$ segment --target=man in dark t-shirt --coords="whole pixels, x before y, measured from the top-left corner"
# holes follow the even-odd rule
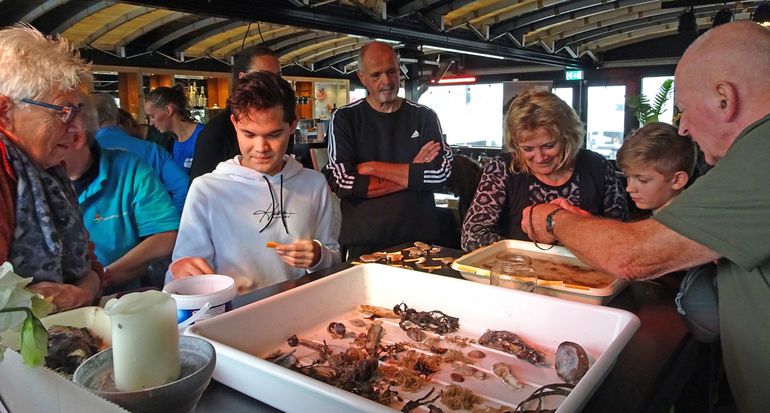
[[[451,172],[452,152],[444,140],[437,115],[429,108],[404,99],[397,96],[400,82],[400,70],[396,53],[387,43],[371,42],[360,48],[358,78],[368,90],[368,97],[340,108],[332,116],[329,134],[329,163],[325,169],[329,183],[341,200],[342,223],[339,242],[348,249],[348,257],[354,257],[401,243],[421,240],[429,242],[439,240],[439,227],[432,191],[446,181]]]
[[[190,183],[196,177],[213,171],[220,162],[225,161],[241,154],[238,144],[235,130],[231,122],[231,111],[229,105],[222,112],[210,120],[199,134],[195,149],[195,154],[190,171]],[[275,52],[268,48],[260,46],[255,46],[245,50],[239,54],[233,67],[234,80],[242,78],[245,74],[257,71],[266,71],[280,76],[281,68],[278,56]],[[287,151],[291,152],[291,145]]]

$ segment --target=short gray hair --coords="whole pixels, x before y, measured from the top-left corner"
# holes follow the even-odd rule
[[[90,83],[91,77],[90,66],[81,59],[78,50],[67,40],[59,36],[46,36],[28,24],[21,23],[0,30],[0,90],[0,95],[17,99],[39,99],[49,92],[77,90],[82,83]]]
[[[118,124],[118,107],[113,96],[107,93],[97,93],[91,95],[91,102],[98,116],[98,122],[100,126],[112,126]]]

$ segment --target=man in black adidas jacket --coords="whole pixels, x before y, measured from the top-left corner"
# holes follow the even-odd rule
[[[451,174],[452,151],[444,140],[437,115],[429,108],[397,96],[400,82],[400,72],[397,54],[388,44],[380,42],[371,42],[361,47],[358,58],[358,78],[368,90],[368,97],[340,108],[332,116],[329,134],[329,162],[326,173],[329,183],[341,200],[342,224],[339,241],[347,248],[350,258],[408,241],[436,241],[439,237],[439,227],[432,191],[440,186]]]

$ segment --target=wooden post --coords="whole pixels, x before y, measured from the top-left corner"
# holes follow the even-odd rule
[[[170,87],[174,86],[174,80],[172,75],[149,75],[150,85],[150,90],[154,90],[155,88],[162,87]]]
[[[120,107],[131,113],[136,119],[142,119],[142,115],[143,111],[141,106],[143,102],[143,94],[141,84],[141,75],[137,73],[118,73]]]

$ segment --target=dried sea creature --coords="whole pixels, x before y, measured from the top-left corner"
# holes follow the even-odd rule
[[[444,334],[456,331],[459,327],[459,319],[448,315],[442,312],[437,310],[425,312],[410,308],[403,302],[393,307],[393,312],[402,319],[399,323],[400,328],[405,331],[414,324],[422,330],[426,330],[433,331],[438,334]]]
[[[372,324],[369,328],[367,332],[364,347],[368,354],[373,357],[376,357],[379,344],[381,339],[384,334],[384,330],[382,326],[378,324]]]
[[[339,322],[331,322],[328,327],[327,329],[330,334],[331,334],[333,338],[344,338],[346,333],[346,328],[344,324]]]
[[[464,382],[465,380],[463,376],[457,373],[450,373],[450,379],[455,382]]]
[[[421,251],[426,252],[431,250],[431,246],[428,244],[423,242],[417,241],[418,242],[414,242],[414,246],[421,250]]]
[[[48,353],[45,359],[46,366],[56,371],[69,377],[73,374],[76,368],[89,357],[98,352],[101,345],[101,339],[95,336],[86,328],[79,328],[66,326],[54,325],[49,328],[47,340]]]
[[[476,369],[470,366],[466,365],[462,365],[463,366],[456,367],[452,372],[463,376],[472,376],[476,370]]]
[[[295,335],[293,335],[287,339],[287,344],[291,347],[296,347],[299,345],[309,348],[317,352],[322,360],[325,360],[332,352],[325,342],[325,340],[323,344],[317,343],[313,341],[299,338]]]
[[[420,398],[411,401],[407,401],[407,403],[402,407],[401,412],[404,413],[408,413],[420,406],[434,402],[441,396],[441,392],[432,399],[428,400],[428,399],[435,390],[435,388],[431,388],[431,390],[424,396]]]
[[[575,384],[587,373],[589,366],[589,359],[587,354],[581,346],[573,342],[566,341],[559,345],[556,353],[555,362],[555,366],[558,376],[570,384]]]
[[[365,263],[373,263],[379,261],[379,259],[377,256],[370,254],[366,254],[359,257],[359,260]]]
[[[279,350],[272,353],[267,356],[266,360],[282,366],[288,368],[290,368],[296,365],[298,361],[295,355],[296,349],[292,349],[290,352],[284,353]]]
[[[532,364],[541,366],[545,365],[545,358],[544,354],[527,343],[517,335],[508,331],[498,331],[488,330],[479,338],[478,343],[486,347],[500,350],[513,355],[520,359],[530,362]]]
[[[411,327],[406,330],[406,332],[407,336],[412,340],[416,342],[420,342],[424,341],[426,337],[425,333],[418,328],[416,327]]]
[[[575,385],[564,383],[557,383],[542,386],[536,390],[527,398],[518,404],[513,411],[515,413],[550,413],[555,411],[553,410],[543,409],[544,399],[550,396],[558,396],[567,397]],[[533,408],[528,409],[527,405],[535,402]]]
[[[373,315],[377,317],[390,318],[399,318],[399,316],[389,309],[371,305],[367,305],[363,304],[359,306],[359,311],[363,313],[368,313]]]
[[[475,349],[476,350],[472,350],[467,353],[467,356],[473,359],[482,359],[486,357],[486,355],[483,351]]]
[[[352,319],[347,321],[353,326],[361,328],[366,326],[366,322],[362,320],[358,319]]]
[[[513,374],[509,366],[501,362],[499,362],[493,365],[493,373],[497,376],[508,386],[515,389],[520,389],[524,387],[524,384],[519,381]]]

